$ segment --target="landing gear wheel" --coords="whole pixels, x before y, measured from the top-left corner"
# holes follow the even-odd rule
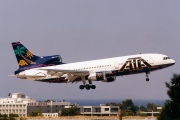
[[[89,90],[90,89],[90,85],[86,84],[85,86],[86,90]]]
[[[80,85],[79,87],[82,91],[84,89],[84,85]]]
[[[146,81],[149,81],[148,74],[150,74],[150,72],[146,72]]]
[[[96,89],[96,86],[94,85],[91,86],[92,89]]]

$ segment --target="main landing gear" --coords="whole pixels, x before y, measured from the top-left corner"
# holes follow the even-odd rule
[[[80,85],[79,87],[82,91],[85,87],[86,90],[89,90],[91,87],[91,89],[95,89],[97,87],[94,85],[87,84],[85,85]]]
[[[146,81],[150,81],[149,80],[148,74],[150,74],[150,72],[146,72]]]
[[[86,84],[86,81],[84,79],[83,82],[84,85],[80,85],[79,87],[82,91],[85,87],[86,90],[89,90],[91,87],[91,89],[95,89],[96,87],[97,86],[93,85],[91,80],[88,80],[89,84]]]

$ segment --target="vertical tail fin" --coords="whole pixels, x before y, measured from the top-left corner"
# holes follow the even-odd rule
[[[20,68],[22,67],[26,67],[31,65],[36,64],[36,62],[39,58],[39,57],[35,55],[31,52],[23,45],[19,42],[14,42],[13,41],[12,46],[14,50],[15,55],[17,59],[18,64]]]

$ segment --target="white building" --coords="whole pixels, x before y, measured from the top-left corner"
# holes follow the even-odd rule
[[[118,109],[119,111],[119,106],[107,106],[103,104],[100,104],[100,106],[77,106],[77,108],[78,108],[81,115],[84,115],[95,116],[93,115],[98,116],[117,116],[119,114]],[[65,106],[65,108],[69,108],[73,106]]]
[[[12,98],[0,98],[0,114],[8,114],[6,115],[13,114],[18,114],[20,116],[27,116],[27,103],[32,103],[36,102],[36,101],[26,96],[24,95],[26,94],[20,93],[13,93],[12,96]]]
[[[57,117],[61,110],[61,109],[65,108],[69,108],[73,106],[74,105],[78,108],[81,115],[87,115],[94,116],[92,115],[105,116],[103,115],[113,116],[118,114],[118,106],[107,106],[102,104],[99,106],[79,106],[76,104],[73,104],[73,105],[69,102],[62,101],[58,102],[35,102],[37,101],[26,96],[22,93],[13,93],[12,96],[12,98],[0,98],[0,114],[8,114],[6,115],[13,114],[17,114],[20,116],[28,116],[33,111],[40,110],[45,117]]]
[[[52,102],[42,102],[28,103],[27,106],[27,115],[31,115],[29,114],[33,111],[39,110],[43,113],[42,114],[46,116],[48,113],[48,116],[51,116],[51,113],[53,113],[52,116],[54,116],[54,113],[58,113],[64,108],[66,107],[64,106],[70,106],[71,104],[72,103],[63,101],[59,102],[54,102],[50,101]]]

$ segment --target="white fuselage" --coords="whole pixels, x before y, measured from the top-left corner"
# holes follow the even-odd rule
[[[78,71],[74,74],[77,76],[83,76],[90,75],[97,72],[107,72],[111,73],[114,71],[118,74],[114,74],[114,76],[125,75],[136,73],[141,73],[146,71],[143,71],[143,66],[144,68],[148,68],[148,72],[155,70],[161,69],[172,65],[176,63],[175,62],[174,60],[169,58],[168,56],[160,54],[136,54],[138,55],[134,55],[119,57],[110,58],[95,60],[87,61],[71,63],[58,65],[54,66],[44,67],[35,68],[23,71],[18,74],[17,73],[17,77],[22,78],[33,80],[41,80],[53,78],[57,78],[69,76],[68,78],[71,79],[71,73],[75,73],[70,71]],[[128,69],[128,72],[124,72],[127,71]],[[66,72],[67,69],[67,74]]]

